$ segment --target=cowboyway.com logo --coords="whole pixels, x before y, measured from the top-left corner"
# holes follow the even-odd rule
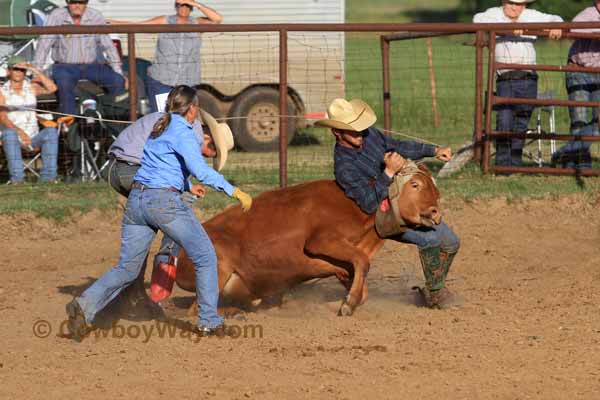
[[[176,320],[178,321],[154,321],[144,324],[125,324],[115,323],[106,329],[102,329],[96,328],[86,333],[86,338],[99,340],[106,339],[122,339],[126,338],[143,341],[141,343],[147,343],[154,338],[163,339],[186,339],[195,342],[208,338],[194,330],[192,323]],[[264,335],[263,325],[246,324],[244,325],[226,325],[225,328],[216,330],[211,337],[238,339],[262,339]],[[42,339],[50,337],[55,331],[51,323],[45,320],[39,320],[34,322],[32,329],[35,337]],[[59,323],[56,332],[57,336],[62,337],[69,337],[68,324],[68,320],[64,320]]]

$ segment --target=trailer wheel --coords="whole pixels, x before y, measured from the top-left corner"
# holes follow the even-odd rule
[[[219,106],[219,100],[213,95],[209,92],[202,89],[198,89],[197,91],[200,102],[200,107],[211,115],[216,119],[220,118],[222,117],[221,110]]]
[[[256,87],[250,89],[235,100],[230,112],[232,119],[230,124],[238,147],[246,151],[274,151],[278,149],[279,143],[279,92],[276,88],[264,87]],[[289,144],[295,136],[296,119],[288,119],[287,140]],[[286,115],[296,115],[296,109],[292,99],[288,95],[288,110]]]

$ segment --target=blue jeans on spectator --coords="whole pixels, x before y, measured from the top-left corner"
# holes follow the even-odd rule
[[[197,220],[192,210],[183,202],[179,193],[161,189],[134,189],[130,193],[122,223],[122,239],[119,264],[102,276],[77,299],[88,323],[92,323],[97,313],[101,310],[123,290],[135,280],[141,269],[151,244],[158,230],[171,237],[184,248],[195,267],[197,300],[199,308],[198,325],[213,328],[223,324],[223,318],[217,314],[217,306],[219,297],[216,253],[211,241],[201,224]]]
[[[527,129],[534,107],[531,105],[509,105],[505,104],[497,107],[496,126],[496,130],[501,132],[524,133]],[[537,98],[537,78],[530,78],[532,79],[497,80],[496,90],[497,96],[503,97],[522,98]],[[522,166],[522,155],[524,143],[523,139],[499,139],[496,139],[496,148],[495,165],[500,166]]]
[[[54,128],[45,128],[32,138],[32,148],[41,148],[42,162],[42,168],[39,179],[43,182],[50,182],[55,180],[57,176],[58,142],[58,131]],[[22,154],[21,143],[18,135],[13,129],[2,129],[2,139],[5,156],[7,160],[11,183],[24,182],[24,165],[22,159]]]
[[[150,103],[151,111],[157,113],[158,109],[155,96],[159,94],[165,93],[169,93],[173,87],[164,84],[158,81],[153,79],[149,76],[147,76],[146,83],[146,91]]]
[[[75,94],[74,90],[79,80],[89,80],[107,89],[109,94],[113,96],[118,95],[124,91],[125,79],[106,64],[54,64],[52,68],[52,77],[58,87],[59,107],[59,111],[69,114],[78,114],[75,98]]]
[[[582,101],[591,101],[596,102],[600,101],[600,74],[594,73],[568,72],[566,75],[566,84],[569,100]],[[591,108],[591,121],[589,117],[589,107],[569,107],[569,111],[571,124],[570,131],[572,135],[587,135],[594,136],[599,134],[598,121],[598,108],[594,107]],[[565,153],[581,151],[589,152],[592,142],[570,141],[556,152],[559,153]]]
[[[456,253],[460,246],[460,240],[447,224],[441,222],[440,224],[429,227],[422,227],[415,229],[409,229],[400,237],[400,241],[402,242],[416,245],[419,249],[423,249],[436,247],[440,247],[440,250],[447,253]]]

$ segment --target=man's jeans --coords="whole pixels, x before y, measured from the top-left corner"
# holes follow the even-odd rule
[[[456,253],[460,246],[460,240],[447,224],[441,222],[440,224],[431,226],[431,228],[425,227],[414,229],[410,229],[399,237],[399,241],[406,243],[417,245],[420,250],[428,248],[439,247],[441,251],[448,253]]]
[[[129,197],[134,178],[141,165],[132,164],[114,159],[111,160],[107,169],[108,173],[106,178],[111,187],[116,191],[125,197]],[[171,255],[176,256],[180,253],[180,246],[166,234],[163,234],[163,238],[156,259],[160,262],[168,263]],[[181,195],[183,202],[192,209],[195,198],[194,196],[187,192]]]
[[[568,72],[566,75],[566,84],[569,100],[582,101],[591,101],[596,102],[600,101],[600,74],[592,73]],[[591,107],[591,121],[589,117],[589,107],[569,107],[571,126],[571,135],[599,135],[598,122],[598,107]],[[581,150],[588,151],[591,146],[591,142],[571,141],[558,150],[558,153],[562,153],[575,152]]]
[[[115,96],[123,92],[125,81],[123,77],[117,73],[106,64],[54,64],[52,68],[52,77],[59,89],[58,93],[59,101],[59,111],[69,114],[79,114],[76,106],[74,89],[79,80],[89,80],[107,89],[110,95]]]
[[[45,128],[32,138],[32,148],[41,148],[42,160],[42,170],[40,174],[40,180],[43,182],[49,182],[55,180],[57,176],[58,141],[58,131],[54,128]],[[2,139],[5,156],[7,160],[10,177],[11,182],[22,182],[24,179],[24,165],[22,159],[21,143],[18,135],[13,129],[2,129]]]
[[[217,306],[219,297],[216,253],[210,239],[190,208],[182,201],[179,193],[161,189],[132,189],[126,205],[126,209],[122,222],[122,239],[119,263],[101,277],[77,299],[84,313],[87,322],[91,323],[96,315],[101,310],[123,290],[136,279],[141,269],[157,230],[161,230],[184,248],[195,267],[197,300],[199,308],[198,325],[213,328],[223,324],[223,319],[217,314]]]
[[[530,105],[501,105],[497,107],[496,130],[503,132],[524,133],[527,129],[534,107]],[[497,96],[503,97],[522,98],[537,98],[537,79],[519,79],[515,80],[497,80],[496,90]],[[522,166],[523,139],[496,139],[496,151],[495,164],[498,166]]]
[[[159,94],[165,93],[169,93],[173,87],[163,84],[160,82],[151,78],[152,77],[148,76],[146,82],[146,90],[150,104],[151,110],[153,112],[157,112],[158,108],[155,96]]]

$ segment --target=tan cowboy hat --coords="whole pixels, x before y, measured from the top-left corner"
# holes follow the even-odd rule
[[[229,126],[225,123],[218,123],[215,118],[201,108],[200,113],[202,121],[207,125],[214,142],[217,154],[213,161],[213,168],[219,172],[225,165],[227,160],[228,151],[233,149],[234,145],[234,141],[232,132]]]
[[[328,108],[327,114],[329,118],[316,121],[315,125],[337,129],[354,131],[359,132],[368,128],[376,122],[376,115],[369,105],[360,99],[354,99],[349,101],[339,98],[333,101]]]

